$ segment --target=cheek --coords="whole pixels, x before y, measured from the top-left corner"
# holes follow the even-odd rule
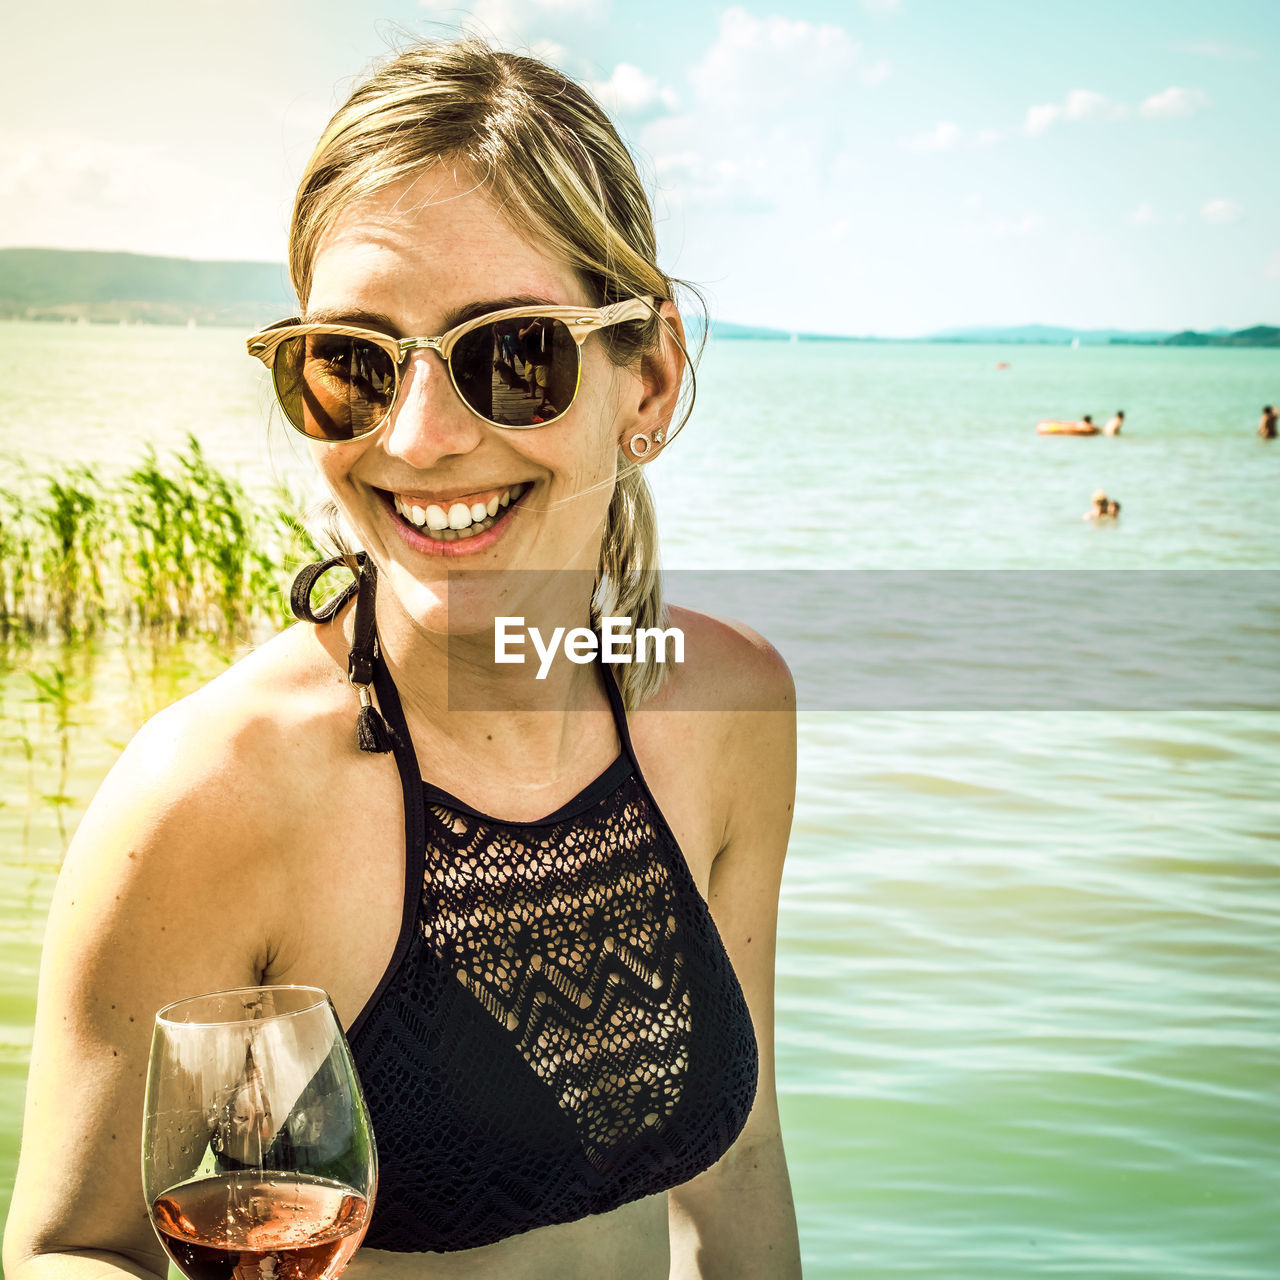
[[[574,407],[572,420],[564,423],[563,442],[557,450],[558,463],[552,464],[558,486],[563,492],[581,495],[580,508],[595,515],[607,508],[617,470],[617,440],[616,403],[609,397],[583,395]]]
[[[625,394],[628,389],[626,375],[610,362],[599,358],[596,367],[584,368],[584,380],[587,384],[579,399],[582,416],[574,424],[581,447],[582,470],[593,472],[593,478],[616,475],[618,449],[625,436],[630,435],[625,418]]]
[[[357,445],[338,446],[319,444],[310,444],[309,449],[313,464],[322,481],[333,497],[340,501],[342,492],[351,470],[361,450]]]

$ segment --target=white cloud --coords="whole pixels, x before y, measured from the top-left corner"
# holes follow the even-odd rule
[[[658,110],[676,111],[679,106],[678,94],[668,86],[661,85],[658,80],[631,64],[619,63],[607,81],[591,83],[587,85],[608,112],[617,114],[636,115],[648,114]]]
[[[903,145],[909,150],[922,151],[954,151],[961,143],[961,129],[952,121],[942,121],[932,128],[905,140]]]
[[[529,46],[529,52],[535,57],[553,66],[563,68],[568,62],[571,57],[571,51],[563,44],[547,38],[540,38],[533,41]]]
[[[1077,89],[1069,91],[1064,104],[1064,115],[1069,120],[1077,121],[1114,119],[1123,116],[1125,108],[1111,102],[1104,94],[1090,90]]]
[[[1097,91],[1085,89],[1073,89],[1059,102],[1035,104],[1028,108],[1022,131],[1029,137],[1041,136],[1058,122],[1113,122],[1131,118],[1131,108]],[[1145,99],[1136,110],[1145,119],[1169,119],[1189,116],[1209,105],[1209,98],[1203,91],[1172,86]]]
[[[456,0],[419,0],[420,7],[457,26],[478,32],[509,48],[527,49],[550,62],[563,63],[568,50],[553,37],[560,34],[570,39],[583,20],[602,17],[608,7],[607,0],[476,0],[463,9]]]
[[[1208,106],[1210,101],[1207,94],[1197,89],[1188,90],[1177,86],[1170,86],[1164,90],[1145,99],[1137,110],[1146,119],[1169,119],[1187,117]]]
[[[277,259],[284,243],[284,210],[277,207],[269,167],[247,168],[239,152],[207,156],[181,146],[122,142],[71,131],[12,132],[0,140],[0,243],[112,249],[183,256]]]
[[[1103,122],[1124,119],[1128,114],[1128,108],[1097,91],[1085,89],[1072,89],[1060,103],[1035,104],[1029,108],[1024,124],[1024,132],[1029,136],[1038,136],[1044,133],[1056,122],[1062,120],[1074,122]]]
[[[859,96],[889,73],[886,65],[867,59],[860,44],[841,26],[776,16],[756,17],[737,5],[721,13],[716,37],[688,72],[690,89],[681,111],[651,119],[641,133],[640,144],[650,154],[667,202],[750,212],[815,206],[848,183],[848,151],[845,139]],[[709,164],[707,157],[733,157],[729,164]]]
[[[7,138],[0,148],[0,201],[11,210],[22,204],[91,203],[120,206],[126,204],[148,171],[156,167],[163,149],[155,146],[109,141],[78,134],[58,133]]]
[[[707,55],[690,71],[690,77],[703,99],[715,97],[730,103],[749,98],[754,105],[766,100],[793,108],[797,83],[813,86],[836,74],[846,74],[857,69],[862,54],[860,43],[851,39],[844,28],[831,24],[817,24],[775,16],[758,19],[736,5],[722,12],[718,36]]]
[[[969,135],[952,121],[942,121],[932,128],[902,140],[901,145],[908,150],[922,152],[938,152],[989,147],[1003,142],[1008,136],[1005,131],[996,129],[983,129]]]
[[[1201,216],[1206,222],[1216,225],[1224,225],[1232,223],[1238,220],[1242,213],[1241,206],[1232,200],[1225,198],[1216,198],[1204,204],[1201,209]]]
[[[1147,227],[1155,225],[1159,219],[1151,203],[1143,202],[1130,214],[1129,219],[1130,224],[1136,227]]]
[[[1265,279],[1272,280],[1280,280],[1280,248],[1271,253],[1263,269],[1263,275]]]
[[[857,74],[861,83],[869,87],[873,87],[882,83],[891,76],[891,64],[887,59],[881,58],[868,66],[860,67]]]
[[[1044,133],[1062,114],[1062,108],[1055,104],[1039,104],[1031,106],[1028,110],[1024,126],[1025,133],[1030,136],[1037,136]]]

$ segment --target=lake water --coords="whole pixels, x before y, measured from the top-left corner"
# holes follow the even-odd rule
[[[1030,1275],[1273,1280],[1280,1266],[1280,807],[1280,719],[1245,702],[1166,710],[1075,710],[1065,694],[1060,709],[977,711],[955,696],[940,710],[805,711],[801,718],[799,797],[779,916],[777,1040],[780,1100],[807,1275],[999,1280]],[[1075,593],[1097,570],[1240,570],[1222,583],[1257,582],[1254,621],[1220,626],[1223,664],[1251,654],[1263,672],[1280,658],[1280,499],[1280,446],[1253,437],[1261,404],[1280,400],[1280,352],[724,342],[706,353],[694,419],[653,474],[669,566],[700,569],[1081,570],[1048,579]],[[42,921],[68,830],[135,724],[227,660],[195,646],[154,656],[136,646],[106,645],[98,653],[12,652],[0,672],[5,741],[0,790],[0,1184],[6,1199],[16,1155]],[[166,448],[194,430],[211,457],[254,486],[304,465],[278,427],[264,445],[267,395],[235,332],[45,327],[0,325],[0,452],[11,458],[132,463],[146,439]],[[1040,417],[1105,416],[1126,409],[1126,433],[1115,439],[1041,439],[1032,430]],[[65,731],[25,674],[62,663],[72,684]],[[1123,502],[1120,522],[1098,528],[1079,519],[1098,486]],[[966,574],[932,574],[939,620],[970,590]],[[1141,630],[1127,617],[1106,644],[1136,646]]]

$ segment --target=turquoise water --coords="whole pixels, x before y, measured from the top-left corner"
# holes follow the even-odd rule
[[[780,910],[777,1049],[780,1101],[808,1278],[924,1276],[947,1280],[1055,1276],[1271,1280],[1280,1260],[1280,802],[1280,722],[1265,711],[1011,712],[806,712],[801,721],[800,791]],[[671,566],[897,569],[1274,569],[1280,566],[1280,448],[1253,438],[1260,405],[1280,399],[1280,356],[1272,352],[725,343],[707,352],[695,418],[654,475]],[[301,465],[281,438],[266,455],[260,382],[232,332],[45,328],[0,325],[0,452],[131,462],[140,437],[174,441],[193,428],[213,458],[252,482]],[[60,735],[52,707],[34,703],[23,665],[46,670],[59,655],[39,650],[0,672],[6,738],[1,785],[0,1187],[11,1182],[42,920],[65,835],[134,723],[224,660],[196,649],[154,657],[117,647],[72,663],[74,723]],[[1119,439],[1041,440],[1031,429],[1040,417],[1107,416],[1121,406],[1129,416]],[[1124,504],[1119,524],[1095,528],[1079,518],[1100,485]],[[175,366],[193,373],[179,392],[145,373]],[[34,362],[58,374],[35,389],[20,375]],[[1258,636],[1258,661],[1275,663],[1275,632]]]

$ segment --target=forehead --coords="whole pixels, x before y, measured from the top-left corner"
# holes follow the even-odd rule
[[[485,189],[478,186],[465,171],[436,166],[407,181],[346,205],[321,237],[314,257],[308,310],[360,309],[382,313],[395,320],[404,334],[434,334],[444,315],[480,301],[526,295],[572,305],[592,305],[570,266],[521,236],[500,213]]]

